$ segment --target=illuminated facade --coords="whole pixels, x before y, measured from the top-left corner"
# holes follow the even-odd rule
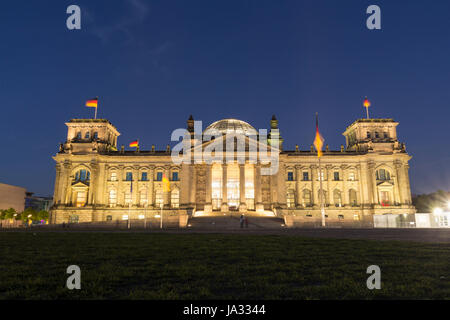
[[[272,214],[281,217],[295,217],[300,220],[320,217],[320,179],[322,179],[322,194],[328,221],[360,221],[375,214],[396,213],[415,213],[412,205],[408,172],[410,156],[406,152],[404,143],[398,142],[396,128],[398,123],[390,119],[360,119],[351,124],[345,131],[346,146],[336,151],[325,149],[321,161],[321,171],[319,171],[317,153],[310,147],[306,150],[284,150],[276,118],[272,118],[267,140],[261,139],[258,131],[246,122],[234,119],[223,119],[212,124],[202,133],[218,132],[223,135],[208,142],[194,136],[194,121],[192,117],[187,122],[187,131],[190,135],[192,154],[199,150],[203,152],[215,144],[225,144],[226,137],[241,136],[244,148],[241,155],[245,161],[238,162],[235,154],[230,161],[174,163],[169,145],[166,150],[144,150],[127,151],[117,148],[118,131],[109,121],[102,119],[74,119],[66,123],[68,130],[66,142],[60,146],[60,151],[53,157],[56,162],[54,205],[51,211],[51,223],[101,221],[131,219],[139,219],[157,214],[162,208],[166,216],[190,216],[194,214],[214,215],[234,212],[259,215]],[[262,146],[278,156],[278,169],[276,173],[268,175],[262,173],[271,163],[257,161]],[[163,174],[170,179],[170,192],[163,192]],[[237,140],[233,140],[232,150],[238,153]]]

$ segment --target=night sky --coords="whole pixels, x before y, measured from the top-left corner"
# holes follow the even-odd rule
[[[269,128],[271,115],[276,113],[286,149],[294,149],[295,144],[307,150],[314,139],[314,112],[319,112],[321,133],[332,150],[345,143],[342,131],[355,120],[366,115],[361,102],[366,94],[372,102],[371,116],[399,120],[398,135],[412,156],[410,174],[413,193],[433,192],[438,189],[450,190],[450,107],[450,1],[313,0],[309,1],[222,0],[162,1],[127,0],[121,1],[15,1],[2,2],[0,9],[0,135],[1,139],[0,182],[22,186],[40,195],[52,195],[54,180],[54,155],[67,136],[65,122],[73,118],[92,118],[94,110],[83,105],[87,99],[99,96],[98,117],[109,119],[121,133],[119,146],[139,138],[142,149],[149,149],[153,143],[159,149],[165,148],[174,129],[184,127],[190,114],[207,125],[222,118],[237,118],[248,122],[258,129]],[[366,9],[371,3],[381,6],[382,30],[366,29]],[[68,30],[66,8],[72,4],[80,5],[82,13],[81,30]]]

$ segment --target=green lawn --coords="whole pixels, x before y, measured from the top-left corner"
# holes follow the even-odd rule
[[[293,236],[247,235],[110,233],[47,233],[1,232],[0,237],[0,299],[190,299],[331,299],[450,298],[450,245],[401,242],[384,242],[357,240],[310,239]],[[79,265],[82,271],[81,282],[82,289],[71,291],[65,288],[67,267],[72,264]],[[370,291],[366,288],[367,268],[371,264],[379,265],[382,273],[382,289]]]

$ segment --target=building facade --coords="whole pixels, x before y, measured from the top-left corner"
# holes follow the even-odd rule
[[[0,210],[4,210],[12,208],[16,210],[16,212],[21,213],[25,207],[26,189],[21,187],[0,183]]]
[[[109,121],[102,119],[73,119],[66,124],[68,128],[67,140],[53,158],[56,162],[56,175],[53,207],[51,211],[51,223],[125,220],[152,217],[162,212],[168,216],[201,214],[208,215],[230,213],[297,217],[302,219],[321,217],[321,204],[325,206],[326,218],[330,221],[361,221],[375,214],[402,213],[414,213],[416,209],[412,205],[407,162],[412,158],[406,153],[405,144],[398,141],[396,128],[398,123],[391,119],[359,119],[346,128],[344,133],[346,145],[337,150],[331,150],[326,146],[319,164],[317,153],[312,146],[307,149],[283,150],[283,143],[275,116],[271,119],[269,134],[265,137],[248,123],[235,119],[225,119],[213,123],[202,132],[196,132],[194,120],[191,116],[187,122],[184,162],[174,161],[173,152],[169,146],[164,150],[142,150],[128,151],[117,147],[118,131]],[[163,176],[170,180],[170,191],[164,192]],[[269,158],[260,157],[263,151],[275,157]],[[275,161],[277,170],[270,171]],[[219,153],[220,149],[228,152]]]

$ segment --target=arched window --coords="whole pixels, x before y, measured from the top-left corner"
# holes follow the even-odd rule
[[[109,192],[109,205],[113,207],[114,206],[117,204],[117,191],[115,189],[111,189]]]
[[[341,207],[342,205],[342,201],[341,194],[340,190],[336,189],[335,189],[333,193],[333,197],[335,206],[337,207]]]
[[[171,191],[171,204],[172,208],[179,208],[179,190],[177,189],[175,189]]]
[[[311,200],[311,191],[307,189],[306,189],[304,190],[303,191],[303,205],[306,207],[308,207],[312,205]]]
[[[130,205],[132,202],[132,196],[130,192],[129,191],[125,193],[125,203],[126,205]]]
[[[350,189],[349,192],[349,201],[351,206],[356,206],[358,205],[357,200],[357,195],[356,190],[352,189]]]
[[[163,202],[163,194],[162,190],[157,190],[155,194],[155,203],[157,207],[160,207]]]
[[[82,170],[78,170],[75,175],[75,181],[89,181],[90,179],[90,173],[89,171],[85,169],[80,169]]]
[[[110,181],[117,181],[117,172],[113,172],[115,171],[111,172],[110,179]]]
[[[85,133],[85,139],[89,139],[90,137],[90,132],[89,131]]]
[[[287,207],[290,208],[291,208],[295,207],[295,193],[293,189],[289,189],[288,188],[286,197],[287,203]]]
[[[147,195],[147,189],[142,189],[140,192],[140,205],[142,206],[146,206],[147,202],[148,204]]]
[[[321,191],[319,188],[318,196],[319,204],[321,200],[322,202],[323,200],[323,204],[328,205],[329,203],[329,201],[327,195],[327,191],[322,189]],[[321,198],[322,195],[322,200]]]
[[[384,181],[389,180],[390,180],[390,172],[384,169],[380,169],[376,171],[376,180]]]

